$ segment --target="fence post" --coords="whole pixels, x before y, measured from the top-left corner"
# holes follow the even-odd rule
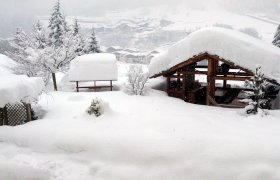
[[[3,112],[4,114],[3,110],[4,112],[3,108],[0,108],[0,126],[2,126],[4,122],[4,115]]]
[[[27,118],[26,122],[32,121],[31,107],[32,106],[28,103],[24,103],[24,104],[26,111]]]
[[[6,105],[3,109],[3,125],[8,125],[8,118],[7,107]]]

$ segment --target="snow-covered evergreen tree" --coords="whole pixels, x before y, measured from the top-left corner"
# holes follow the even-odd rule
[[[280,25],[279,25],[275,34],[273,42],[272,42],[275,46],[280,47]]]
[[[258,109],[262,109],[268,101],[268,100],[264,98],[265,96],[265,91],[264,91],[267,84],[265,78],[264,80],[264,75],[261,71],[261,67],[257,67],[256,70],[254,77],[252,77],[251,82],[248,81],[247,80],[245,85],[248,87],[252,88],[253,90],[252,92],[248,92],[247,95],[250,100],[249,101],[249,105],[246,107],[245,108],[247,114],[254,114],[258,113]]]
[[[94,98],[91,103],[90,107],[87,109],[87,113],[90,115],[94,114],[97,118],[98,117],[104,112],[104,107],[103,102],[102,100],[98,98]]]
[[[80,26],[79,28],[78,20],[76,19],[74,20],[73,31],[73,35],[75,36],[80,33]]]
[[[101,51],[98,45],[98,41],[96,39],[94,28],[92,28],[92,31],[86,42],[85,49],[84,48],[84,53],[87,54],[100,53]]]
[[[78,56],[83,55],[84,53],[85,43],[83,38],[80,32],[80,27],[78,23],[77,19],[74,20],[73,31],[72,29],[73,33],[73,37],[76,44],[77,48],[75,51]]]
[[[54,46],[59,47],[62,43],[63,45],[63,36],[65,32],[69,31],[69,27],[68,27],[64,16],[61,12],[60,1],[58,0],[57,1],[54,7],[53,6],[53,11],[50,18],[48,27],[50,32],[49,33],[49,40],[51,45],[56,45]]]

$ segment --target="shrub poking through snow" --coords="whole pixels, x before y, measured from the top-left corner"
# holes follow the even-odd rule
[[[91,103],[91,104],[88,109],[87,112],[90,115],[94,114],[97,118],[98,117],[102,114],[103,114],[103,102],[102,100],[98,98],[94,98]]]
[[[147,82],[149,77],[148,73],[146,73],[143,71],[143,67],[140,65],[130,65],[127,74],[128,80],[128,84],[126,88],[127,92],[130,94],[139,95],[143,95],[143,94],[145,90],[145,86]]]
[[[250,83],[250,81],[246,81],[245,84],[245,86],[253,89],[253,91],[251,92],[247,92],[247,95],[249,99],[249,101],[248,99],[249,105],[245,107],[245,110],[247,114],[257,114],[259,109],[265,109],[263,108],[267,107],[267,103],[269,103],[268,99],[265,99],[265,91],[264,91],[267,85],[267,83],[265,79],[264,78],[264,74],[262,74],[261,69],[261,67],[257,67],[256,70],[254,77],[253,76]]]

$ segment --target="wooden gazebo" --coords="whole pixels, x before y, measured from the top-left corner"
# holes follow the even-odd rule
[[[192,47],[192,45],[197,46],[196,44],[192,42],[192,37],[185,39],[185,41],[175,45],[166,53],[161,56],[157,57],[157,61],[150,65],[150,69],[152,72],[151,78],[162,76],[166,78],[167,84],[166,90],[169,96],[179,98],[187,102],[198,104],[212,105],[216,106],[236,108],[244,107],[247,104],[240,101],[244,96],[244,91],[253,91],[247,88],[243,86],[233,86],[231,85],[233,81],[243,81],[250,80],[254,74],[253,68],[244,67],[236,64],[234,59],[226,59],[218,55],[217,54],[222,54],[218,49],[216,54],[210,53],[209,54],[207,46],[204,52],[201,47]],[[173,57],[172,51],[178,52],[177,48],[181,48],[183,53],[182,46],[189,50],[190,54],[185,53],[190,58],[178,60],[178,54],[173,56],[175,57],[179,63],[175,64],[171,62]],[[266,79],[273,84],[279,84],[277,81],[266,76]],[[199,82],[201,76],[203,76],[207,79],[206,82]],[[168,65],[161,69],[159,67],[164,65],[165,61],[173,65]],[[219,45],[226,46],[226,43],[221,42]],[[238,51],[234,52],[234,50],[230,49],[234,53],[239,53]],[[188,49],[193,48],[193,52]],[[278,61],[275,65],[279,64],[280,60]],[[279,50],[279,59],[280,57],[280,48]],[[198,37],[199,34],[194,34]],[[217,81],[221,82],[218,85]],[[256,67],[253,63],[252,66]],[[240,52],[243,49],[239,49]],[[212,49],[211,52],[215,52]],[[200,53],[195,54],[196,52]]]

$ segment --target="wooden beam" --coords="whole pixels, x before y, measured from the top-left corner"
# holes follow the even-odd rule
[[[228,73],[217,72],[216,75],[222,75],[229,76],[227,75],[238,76],[253,76],[253,74],[248,73],[234,72],[226,72]]]
[[[244,81],[249,80],[252,78],[250,77],[239,77],[225,76],[215,76],[214,79],[217,80],[225,80],[240,81]]]
[[[178,71],[179,74],[188,75],[196,74],[200,74],[207,75],[207,71]]]
[[[206,100],[206,104],[210,106],[212,103],[211,104],[211,99],[208,97],[210,97],[214,99],[215,93],[215,80],[214,76],[216,68],[217,62],[215,59],[209,58],[208,59],[208,66],[207,83],[207,91]]]
[[[201,54],[194,56],[191,58],[175,66],[174,66],[171,68],[158,74],[153,75],[151,78],[154,78],[164,75],[171,73],[172,73],[172,74],[176,72],[176,70],[177,70],[184,67],[195,63],[205,59],[207,58],[207,54],[209,53],[201,53]]]

